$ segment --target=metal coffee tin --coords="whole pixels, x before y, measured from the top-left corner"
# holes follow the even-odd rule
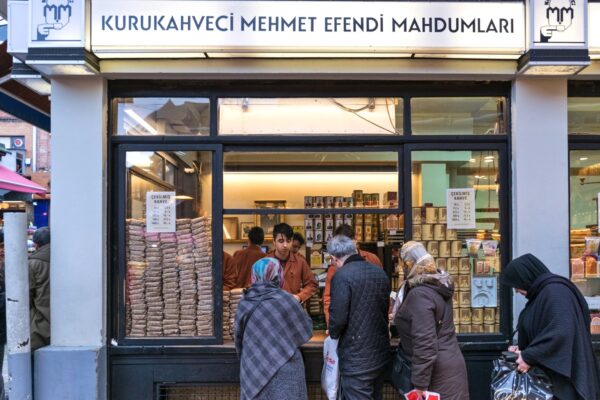
[[[473,308],[472,311],[472,323],[475,324],[483,324],[484,320],[483,315],[483,309],[481,308]]]
[[[462,290],[460,291],[459,292],[459,307],[462,308],[470,308],[471,306],[471,292],[468,290],[464,291]]]
[[[459,263],[459,274],[464,275],[462,274],[470,275],[471,271],[470,263],[470,259],[468,258],[460,258]]]

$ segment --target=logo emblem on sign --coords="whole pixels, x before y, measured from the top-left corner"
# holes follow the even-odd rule
[[[575,0],[545,0],[544,4],[546,8],[545,13],[545,20],[548,24],[544,25],[540,28],[540,41],[543,43],[552,42],[553,37],[560,41],[561,32],[562,33],[566,31],[571,27],[575,16],[574,7],[576,4]]]
[[[52,32],[61,30],[69,24],[73,10],[71,4],[76,0],[42,0],[44,22],[37,25],[37,40],[44,41]]]

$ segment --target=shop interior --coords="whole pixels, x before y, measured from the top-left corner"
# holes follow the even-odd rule
[[[260,151],[233,151],[223,153],[223,221],[212,221],[213,152],[203,151],[128,152],[126,156],[128,193],[126,230],[127,284],[127,335],[132,337],[213,336],[213,291],[223,289],[214,287],[211,267],[213,258],[213,226],[222,225],[223,251],[232,254],[246,246],[248,228],[261,225],[265,232],[264,251],[272,249],[272,228],[276,223],[285,222],[306,239],[305,246],[300,251],[307,260],[319,283],[319,290],[305,305],[313,320],[316,340],[322,338],[326,329],[322,298],[329,258],[326,252],[326,243],[338,225],[353,225],[360,248],[376,254],[382,262],[395,290],[403,283],[403,269],[398,257],[399,247],[410,238],[421,241],[435,258],[438,267],[451,273],[457,287],[455,299],[455,319],[459,333],[499,333],[498,275],[501,267],[499,252],[500,234],[498,151],[413,151],[411,155],[412,199],[411,219],[412,235],[405,235],[405,203],[400,186],[400,151]],[[449,188],[473,188],[475,195],[476,229],[447,229],[446,194]],[[176,209],[176,232],[154,234],[148,228],[147,195],[153,193],[170,193]],[[223,292],[223,337],[226,342],[232,340],[235,310],[241,297],[241,288]]]

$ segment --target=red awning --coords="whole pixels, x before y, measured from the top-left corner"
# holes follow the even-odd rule
[[[38,194],[44,194],[48,191],[43,187],[1,165],[0,166],[0,189],[18,192]]]

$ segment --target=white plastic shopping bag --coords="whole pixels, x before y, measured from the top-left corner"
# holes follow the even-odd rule
[[[323,349],[324,363],[321,378],[322,387],[326,394],[327,400],[337,400],[340,386],[339,362],[337,353],[338,341],[337,339],[333,339],[328,336],[325,340]]]

